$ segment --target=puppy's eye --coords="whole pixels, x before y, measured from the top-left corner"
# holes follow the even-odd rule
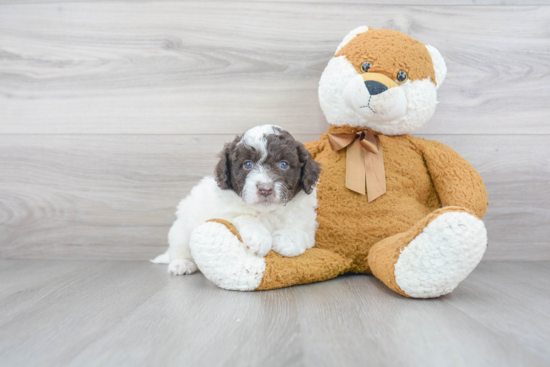
[[[403,71],[399,71],[396,78],[396,82],[401,83],[405,82],[408,78],[407,73]]]
[[[254,165],[252,161],[245,161],[243,165],[244,169],[248,170],[252,169]]]
[[[289,163],[285,161],[281,161],[279,165],[280,165],[280,168],[285,170],[289,168]]]
[[[369,62],[364,62],[361,66],[361,70],[366,73],[371,68],[372,64]]]

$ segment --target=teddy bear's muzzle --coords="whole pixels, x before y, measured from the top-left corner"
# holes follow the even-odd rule
[[[406,113],[406,107],[407,103],[405,94],[396,82],[382,74],[369,72],[358,75],[352,78],[343,91],[345,103],[360,116],[366,120],[380,123],[392,121],[401,117]]]

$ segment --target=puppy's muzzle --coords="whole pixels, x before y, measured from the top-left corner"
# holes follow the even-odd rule
[[[273,192],[274,185],[271,183],[258,183],[257,185],[258,193],[262,196],[266,197],[270,196]]]

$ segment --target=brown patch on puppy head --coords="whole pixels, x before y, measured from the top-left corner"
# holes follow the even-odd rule
[[[275,180],[281,182],[292,192],[293,197],[302,189],[307,195],[312,192],[321,171],[320,165],[314,160],[303,144],[297,141],[288,132],[278,129],[279,135],[268,135],[266,145],[268,153],[265,163],[270,168]],[[284,170],[280,168],[279,163],[284,160],[289,163],[289,168]]]
[[[358,73],[362,74],[361,66],[365,62],[370,62],[372,65],[368,72],[385,74],[390,80],[395,80],[399,71],[405,71],[408,77],[411,81],[424,79],[428,77],[436,85],[435,73],[432,60],[428,50],[424,44],[401,32],[393,30],[379,29],[375,29],[369,28],[369,30],[356,36],[341,49],[334,57],[345,56],[348,61],[354,66]]]
[[[266,135],[264,143],[267,154],[264,158],[261,151],[246,144],[239,144],[244,136],[236,136],[232,142],[226,143],[219,155],[219,159],[214,172],[215,179],[219,187],[223,190],[231,190],[241,195],[244,189],[248,175],[254,172],[261,167],[275,183],[281,183],[285,189],[284,203],[290,200],[303,189],[308,195],[312,192],[321,171],[319,163],[315,162],[303,144],[295,140],[290,133],[276,128],[277,134]],[[243,167],[246,161],[254,162],[254,168],[248,170]],[[289,165],[284,168],[280,166],[283,161]]]
[[[223,149],[218,155],[219,159],[214,172],[215,179],[219,187],[224,190],[232,189],[231,178],[231,155],[237,144],[240,140],[242,136],[236,136],[234,140],[229,143],[225,143]]]
[[[232,190],[241,195],[243,190],[246,178],[250,171],[243,168],[244,162],[248,160],[254,162],[258,162],[261,157],[261,153],[253,147],[248,146],[244,144],[238,144],[242,139],[242,135],[240,136],[236,136],[232,142],[226,143],[219,155],[219,161],[215,169],[215,179],[219,187],[223,190]]]
[[[297,147],[298,154],[302,167],[301,178],[300,183],[302,188],[307,194],[311,193],[319,178],[321,171],[321,167],[319,163],[314,160],[311,154],[305,147],[301,142],[297,142]]]

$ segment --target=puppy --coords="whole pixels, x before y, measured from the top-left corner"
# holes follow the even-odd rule
[[[320,173],[319,164],[312,159],[310,153],[286,131],[276,125],[265,125],[255,127],[225,145],[219,156],[220,159],[215,169],[215,177],[204,177],[179,204],[177,208],[177,219],[172,226],[168,234],[169,250],[151,261],[157,263],[169,263],[168,272],[175,275],[190,274],[198,270],[190,251],[189,242],[192,231],[207,220],[216,218],[228,220],[236,226],[246,248],[253,253],[264,256],[271,250],[288,257],[297,256],[314,246],[317,226],[315,209],[317,205],[315,185]]]

